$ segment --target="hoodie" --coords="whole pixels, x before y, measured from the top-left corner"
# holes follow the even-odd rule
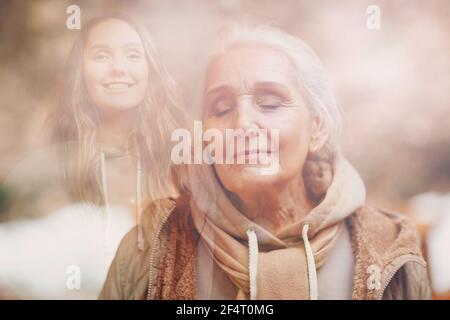
[[[212,172],[206,173],[211,179],[203,178],[204,185],[211,185],[207,188],[193,189],[194,195],[191,199],[192,216],[196,229],[214,261],[227,276],[221,279],[229,278],[238,288],[237,296],[228,298],[247,299],[318,299],[318,278],[317,273],[325,263],[345,228],[344,219],[364,204],[365,196],[364,184],[356,171],[344,158],[338,158],[335,163],[333,179],[323,200],[303,218],[289,222],[275,232],[258,223],[258,219],[251,220],[235,208],[214,176]],[[214,275],[200,270],[197,274],[201,275],[199,281],[216,281]],[[199,269],[205,264],[207,258],[203,256]],[[225,283],[213,285],[218,291]],[[351,247],[348,242],[346,248]]]
[[[344,224],[351,247],[353,260],[349,261],[344,271],[347,276],[344,284],[351,287],[351,292],[341,295],[356,299],[425,299],[431,296],[425,263],[422,257],[418,240],[414,226],[402,215],[373,208],[367,205],[358,197],[364,194],[358,185],[362,181],[350,177],[356,172],[343,160],[340,167],[348,169],[336,170],[337,174],[324,200],[308,214],[304,221],[299,223],[306,264],[307,286],[298,295],[307,299],[319,298],[321,285],[316,282],[323,278],[321,268],[315,264],[317,252],[308,246],[321,231],[338,223]],[[146,208],[143,214],[143,233],[145,244],[143,251],[137,250],[137,229],[131,230],[120,245],[99,298],[104,299],[196,299],[203,297],[199,289],[203,286],[198,280],[198,248],[206,244],[193,219],[192,195],[186,194],[176,199],[165,199]],[[249,295],[243,298],[262,298],[252,292],[251,286],[259,291],[260,278],[252,276],[261,264],[251,264],[259,258],[258,242],[266,240],[258,230],[253,234],[247,229],[246,236],[249,259],[247,268]],[[332,257],[334,252],[339,252],[341,241],[348,249],[348,242],[338,237],[336,244],[327,256]],[[279,284],[281,290],[292,292],[288,280]],[[199,180],[199,186],[210,187],[205,181]],[[342,172],[343,180],[339,183],[339,172]],[[338,263],[339,259],[333,259],[334,263]],[[333,184],[341,186],[334,189]],[[333,289],[324,287],[326,291]],[[324,210],[318,210],[322,205]]]

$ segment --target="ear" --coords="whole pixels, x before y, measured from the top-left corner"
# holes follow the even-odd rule
[[[312,128],[311,126],[312,131],[311,138],[309,146],[309,151],[310,153],[314,153],[318,151],[323,147],[326,142],[328,138],[329,133],[325,126],[323,121],[320,116],[316,115],[314,115],[312,119]]]

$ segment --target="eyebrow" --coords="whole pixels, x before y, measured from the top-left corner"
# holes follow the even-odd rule
[[[101,49],[106,49],[111,48],[111,46],[107,44],[101,43],[96,43],[88,48],[88,50]],[[137,43],[127,43],[122,46],[123,47],[141,47],[141,44]]]
[[[270,89],[274,89],[289,97],[291,96],[289,90],[286,86],[281,83],[274,81],[260,81],[255,83],[254,90],[258,91]],[[205,96],[206,96],[231,89],[232,88],[228,85],[219,85],[217,86],[207,90],[205,94]]]
[[[254,89],[257,91],[270,89],[274,89],[278,91],[282,94],[288,97],[290,97],[291,96],[290,91],[287,86],[281,83],[272,81],[260,81],[262,82],[257,82]]]
[[[205,96],[207,96],[218,93],[222,91],[225,91],[231,89],[231,87],[227,85],[221,85],[217,86],[207,90],[205,94]]]

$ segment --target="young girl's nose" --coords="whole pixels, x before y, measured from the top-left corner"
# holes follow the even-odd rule
[[[120,56],[117,56],[112,60],[111,71],[114,74],[121,75],[125,74],[127,69],[126,67],[126,63],[125,58]]]

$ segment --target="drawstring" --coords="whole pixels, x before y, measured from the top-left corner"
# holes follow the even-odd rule
[[[104,242],[105,247],[107,252],[111,252],[112,248],[110,232],[111,226],[111,215],[110,211],[108,191],[106,177],[106,165],[105,156],[104,152],[101,152],[101,175],[103,194],[106,217],[106,222]],[[137,222],[138,236],[137,245],[139,250],[144,250],[144,241],[142,231],[141,219],[142,203],[142,190],[141,179],[142,173],[140,160],[137,161],[136,184],[136,216]]]
[[[105,154],[102,151],[101,156],[101,176],[103,193],[105,210],[106,214],[106,225],[104,237],[104,244],[107,252],[111,252],[112,248],[110,236],[110,230],[111,222],[108,191],[107,187],[106,176]]]
[[[136,214],[137,224],[138,238],[137,243],[139,251],[140,250],[144,250],[144,242],[141,222],[142,204],[142,191],[141,178],[142,174],[141,163],[139,159],[137,162],[137,167],[136,188]]]
[[[310,300],[318,300],[318,288],[316,268],[315,264],[314,255],[309,242],[308,235],[309,225],[305,224],[303,227],[302,234],[306,255],[307,261],[307,267],[309,283],[309,294]]]
[[[250,296],[250,300],[257,300],[257,281],[258,249],[258,244],[256,234],[253,228],[251,227],[247,230],[249,253],[249,276]],[[302,234],[306,255],[308,276],[309,284],[309,294],[310,300],[318,300],[318,286],[316,269],[314,257],[313,253],[308,237],[308,233],[309,225],[305,224],[303,227]]]
[[[248,240],[249,254],[249,276],[250,296],[250,300],[257,300],[257,275],[258,253],[259,255],[258,244],[256,234],[253,228],[249,228],[247,231]]]

